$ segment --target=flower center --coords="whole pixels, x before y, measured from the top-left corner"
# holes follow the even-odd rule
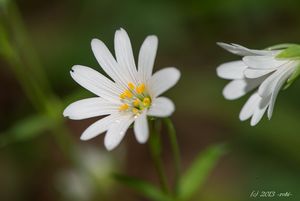
[[[144,82],[136,86],[132,83],[131,82],[127,84],[127,89],[120,94],[120,99],[123,104],[119,107],[119,111],[125,112],[126,111],[131,111],[133,114],[138,115],[145,109],[149,108],[151,105],[151,98],[147,92],[146,89]]]

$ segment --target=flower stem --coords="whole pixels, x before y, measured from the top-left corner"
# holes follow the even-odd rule
[[[167,128],[168,134],[170,141],[173,157],[175,169],[175,176],[174,191],[175,197],[177,196],[179,191],[180,173],[181,168],[180,151],[176,134],[176,131],[174,126],[170,118],[166,118],[162,120],[165,124]]]
[[[156,168],[157,173],[159,178],[162,191],[168,194],[169,194],[169,190],[168,185],[167,178],[164,171],[163,164],[161,157],[161,142],[160,135],[161,123],[159,120],[155,120],[153,121],[149,121],[150,135],[149,144],[150,152]]]

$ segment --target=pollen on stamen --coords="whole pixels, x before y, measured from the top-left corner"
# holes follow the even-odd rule
[[[150,98],[146,97],[143,99],[143,106],[147,107],[150,106],[151,101]]]
[[[126,104],[122,104],[119,108],[120,111],[124,111],[128,109],[129,107],[129,105],[125,103]]]
[[[135,89],[135,85],[131,82],[128,83],[128,88],[131,90]]]
[[[139,99],[135,99],[133,102],[133,105],[136,107],[138,107],[140,103],[140,100]]]
[[[122,93],[122,95],[121,93],[119,97],[122,99],[125,99],[126,97],[125,93]]]
[[[145,90],[145,84],[141,83],[143,84],[141,84],[136,87],[136,91],[138,94],[142,94]]]
[[[137,108],[133,108],[132,111],[135,115],[138,115],[139,114],[139,110]]]
[[[124,92],[124,96],[127,98],[132,98],[133,96],[133,95],[129,90],[125,90]]]

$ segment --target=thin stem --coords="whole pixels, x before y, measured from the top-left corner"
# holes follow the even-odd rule
[[[176,131],[174,126],[170,118],[165,118],[163,121],[165,124],[167,128],[168,134],[170,141],[173,157],[175,169],[175,174],[174,193],[176,197],[178,195],[180,178],[181,163],[180,156],[180,151],[176,134]]]
[[[169,190],[168,185],[167,178],[164,171],[163,164],[161,157],[161,141],[159,133],[161,125],[160,122],[156,122],[156,120],[154,121],[149,121],[150,135],[149,144],[150,152],[156,168],[156,170],[158,174],[161,187],[162,191],[168,194],[169,194]]]
[[[17,6],[12,0],[0,7],[0,41],[1,45],[0,54],[2,54],[11,68],[16,77],[20,83],[27,97],[38,112],[47,115],[54,123],[52,133],[65,156],[73,162],[74,164],[77,163],[75,158],[73,142],[67,132],[67,130],[64,125],[64,120],[62,119],[61,110],[62,102],[53,92],[51,88],[42,66],[27,33],[26,29]]]

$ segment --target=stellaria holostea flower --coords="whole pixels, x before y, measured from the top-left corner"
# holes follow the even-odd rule
[[[121,29],[116,31],[114,41],[114,47],[116,56],[116,60],[103,42],[97,39],[93,39],[91,43],[93,52],[97,60],[104,71],[112,80],[109,79],[91,68],[79,65],[74,65],[70,73],[73,79],[80,85],[99,97],[88,98],[70,104],[64,111],[64,116],[71,119],[78,120],[105,115],[109,115],[94,123],[85,130],[81,136],[81,140],[88,140],[98,135],[107,131],[104,141],[105,146],[109,151],[118,146],[130,125],[134,122],[134,133],[136,138],[139,143],[144,143],[147,141],[149,134],[147,116],[160,117],[166,117],[171,115],[175,108],[173,102],[169,99],[165,97],[158,97],[164,92],[175,85],[180,77],[180,72],[174,67],[165,68],[156,72],[152,75],[153,66],[155,60],[158,43],[157,37],[153,35],[147,37],[144,41],[139,52],[138,63],[138,70],[136,67],[134,59],[130,40],[125,30]]]
[[[239,117],[241,121],[251,118],[251,125],[255,126],[261,119],[267,109],[267,117],[270,119],[272,115],[275,102],[279,91],[286,82],[293,74],[300,64],[299,59],[287,58],[281,58],[277,57],[286,49],[276,49],[257,50],[249,49],[239,45],[235,44],[218,43],[218,45],[232,53],[243,57],[242,60],[234,61],[222,64],[217,69],[217,75],[222,78],[232,80],[229,84],[227,84],[223,90],[223,94],[226,99],[232,100],[240,98],[250,91],[255,90],[243,107],[240,113]]]

